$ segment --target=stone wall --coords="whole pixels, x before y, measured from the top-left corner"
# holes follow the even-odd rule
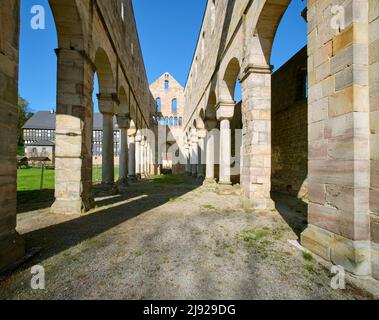
[[[19,41],[18,37],[19,29],[19,13],[20,5],[19,1],[9,0],[2,0],[0,3],[0,135],[1,139],[0,150],[0,272],[10,263],[22,257],[24,253],[24,243],[15,230],[16,226],[16,173],[17,163],[16,159],[17,141],[17,121],[18,113],[17,108],[18,94],[18,55]]]
[[[307,58],[307,49],[305,47],[273,74],[272,79],[272,190],[275,191],[289,193],[296,196],[304,196],[307,192],[305,182],[308,170],[308,116],[306,92]]]
[[[370,104],[370,116],[371,120],[370,129],[371,135],[370,139],[371,147],[371,177],[370,200],[371,222],[372,257],[372,269],[375,277],[379,279],[379,5],[378,1],[369,1],[369,62]]]

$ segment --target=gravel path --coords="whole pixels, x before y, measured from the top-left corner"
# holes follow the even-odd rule
[[[296,235],[278,212],[245,212],[237,188],[230,192],[219,192],[197,185],[194,181],[184,178],[184,183],[178,179],[172,183],[148,181],[134,184],[126,194],[98,199],[98,208],[86,215],[65,217],[51,215],[47,209],[23,213],[18,216],[18,230],[27,241],[28,249],[39,247],[42,251],[30,261],[0,283],[0,299],[366,299],[365,293],[350,287],[342,292],[330,288],[330,273],[324,269],[310,256],[305,256],[288,242],[289,239],[298,239]],[[46,291],[35,291],[30,289],[30,267],[36,264],[42,265],[46,272]],[[305,207],[298,203],[299,208],[294,208],[294,215],[300,214]],[[300,227],[297,223],[295,231]]]

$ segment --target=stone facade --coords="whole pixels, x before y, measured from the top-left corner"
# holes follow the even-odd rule
[[[307,87],[307,49],[305,47],[273,74],[272,79],[272,190],[300,197],[307,197],[307,189],[306,182],[308,170],[308,133],[307,126],[308,120]]]
[[[308,152],[307,182],[309,193],[309,225],[301,237],[302,244],[315,253],[357,275],[371,275],[378,278],[378,205],[376,158],[377,145],[376,141],[377,81],[377,30],[379,13],[377,1],[357,0],[307,0],[308,39],[307,44],[308,66],[308,142],[304,142],[305,133],[301,136],[302,154]],[[278,140],[271,135],[276,133],[275,122],[284,121],[275,110],[276,100],[272,98],[272,91],[275,87],[272,81],[271,51],[277,28],[291,0],[221,1],[209,0],[207,6],[203,24],[185,90],[186,108],[184,120],[186,137],[192,136],[205,128],[209,133],[212,128],[220,128],[220,149],[206,146],[206,151],[217,152],[212,158],[219,159],[219,183],[231,183],[230,172],[231,162],[231,126],[235,112],[234,89],[237,80],[242,82],[242,106],[243,146],[241,152],[241,186],[252,207],[259,209],[270,209],[275,206],[269,193],[288,178],[278,172]],[[214,163],[207,163],[207,171],[212,179],[216,178]],[[299,189],[301,179],[293,180],[292,189]],[[286,137],[287,143],[292,144],[290,137]],[[306,130],[298,126],[294,130]]]
[[[99,81],[99,108],[103,116],[103,124],[104,132],[102,162],[103,169],[103,183],[112,187],[115,181],[113,174],[114,160],[113,153],[113,117],[116,115],[121,134],[120,163],[120,181],[124,181],[128,174],[134,178],[136,168],[144,175],[148,170],[148,161],[152,163],[150,142],[147,138],[149,133],[142,135],[143,145],[140,162],[135,163],[134,142],[137,131],[146,132],[151,126],[151,115],[155,110],[155,102],[150,92],[135,23],[131,0],[96,1],[86,0],[50,0],[49,3],[55,20],[58,39],[57,58],[57,92],[55,202],[52,208],[52,213],[77,214],[94,207],[92,190],[93,80],[96,71]],[[0,131],[3,140],[0,149],[0,272],[24,254],[23,240],[16,234],[16,171],[18,72],[18,59],[20,23],[20,0],[5,0],[0,3]]]
[[[160,143],[159,147],[160,159],[158,162],[162,164],[163,169],[171,169],[174,174],[181,174],[185,172],[184,164],[175,162],[176,154],[184,149],[183,143],[182,132],[183,118],[185,110],[184,106],[184,89],[176,79],[172,75],[166,72],[150,85],[151,92],[156,102],[155,124],[159,127],[166,129],[165,138]]]

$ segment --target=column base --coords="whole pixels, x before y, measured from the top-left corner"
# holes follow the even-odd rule
[[[129,176],[128,177],[128,182],[133,182],[137,181],[137,179],[135,175],[131,175]]]
[[[63,199],[56,199],[50,210],[52,214],[74,215],[81,214],[90,210],[94,208],[95,206],[95,202],[93,197],[88,197],[90,198],[82,198],[81,200]]]
[[[98,195],[101,196],[111,196],[116,195],[120,192],[117,184],[111,183],[113,184],[102,183],[100,186],[99,192]]]
[[[119,179],[117,182],[117,185],[120,186],[127,186],[129,181],[128,182],[128,178],[121,178],[123,179]]]
[[[16,262],[22,258],[25,254],[25,242],[15,230],[13,233],[0,239],[0,273],[6,271],[8,267],[12,266]]]
[[[223,181],[221,180],[217,183],[220,185],[232,185],[232,182],[228,181]]]
[[[216,179],[214,178],[205,178],[203,184],[204,185],[217,185]]]
[[[331,262],[336,265],[339,265],[345,268],[345,270],[358,276],[367,276],[371,275],[371,241],[354,241],[313,225],[309,225],[307,229],[301,234],[301,242],[303,246],[324,259]]]
[[[270,198],[256,198],[250,199],[245,196],[243,196],[243,200],[244,206],[245,207],[252,210],[275,210],[275,205],[274,201]]]

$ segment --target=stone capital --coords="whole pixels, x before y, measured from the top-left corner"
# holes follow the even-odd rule
[[[206,121],[205,122],[205,126],[208,131],[212,131],[213,129],[217,128],[218,122],[215,120],[208,120]]]
[[[129,129],[130,125],[130,118],[128,114],[118,114],[117,117],[117,123],[119,128],[122,129]]]
[[[235,107],[235,102],[233,101],[221,101],[217,104],[216,109],[217,118],[220,122],[220,120],[227,119],[232,119],[234,115]]]
[[[197,135],[199,139],[204,139],[207,135],[207,131],[204,129],[198,129],[197,131]]]
[[[114,115],[115,114],[117,105],[119,105],[119,101],[117,97],[117,94],[97,94],[97,96],[99,104],[99,111],[104,114],[110,114]]]
[[[251,74],[272,74],[273,66],[271,65],[263,65],[253,64],[249,64],[245,66],[241,75],[241,82],[242,82]]]

